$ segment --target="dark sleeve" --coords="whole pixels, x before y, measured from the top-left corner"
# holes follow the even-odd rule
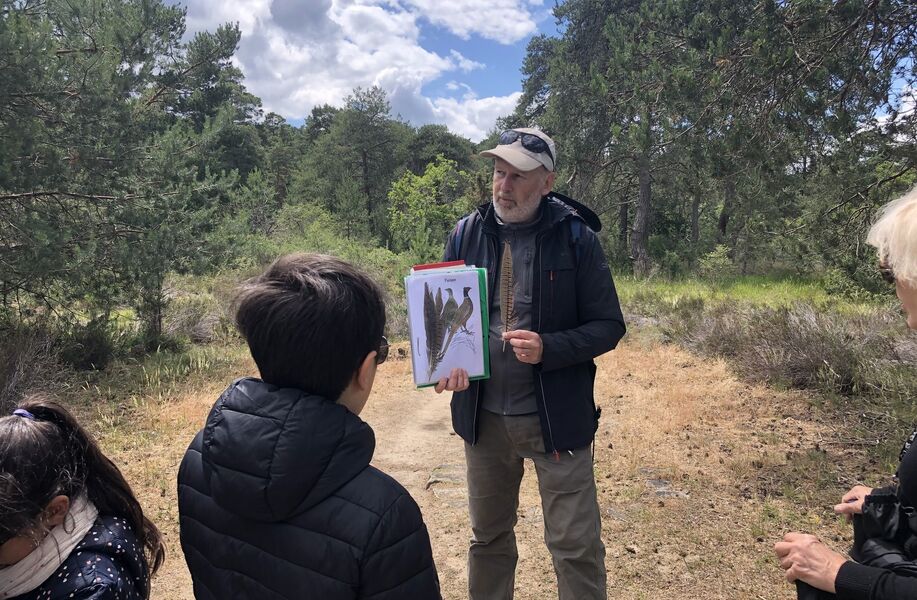
[[[399,497],[382,516],[370,540],[362,565],[359,598],[369,600],[400,600],[409,598],[413,600],[441,600],[440,587],[433,559],[429,537],[418,507],[410,495],[404,494]]]
[[[848,560],[840,569],[835,581],[836,595],[839,600],[900,600],[917,598],[917,578],[898,575],[889,570],[862,565]]]
[[[107,582],[95,584],[80,589],[67,596],[76,600],[142,600],[140,596],[131,588],[121,586],[116,583]]]
[[[576,295],[579,326],[568,330],[541,334],[544,346],[541,370],[549,371],[588,361],[614,348],[626,332],[623,316],[611,273],[598,239],[591,230],[584,228],[584,234],[578,243],[582,245],[581,255],[577,258]]]
[[[457,224],[452,230],[448,236],[445,244],[443,256],[443,262],[453,261],[459,259],[453,254],[454,243],[454,239],[457,233]]]

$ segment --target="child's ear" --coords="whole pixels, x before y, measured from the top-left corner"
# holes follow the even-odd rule
[[[58,495],[49,502],[44,511],[44,522],[46,526],[51,527],[63,524],[64,520],[70,509],[70,498],[64,495]]]
[[[376,351],[370,351],[362,362],[354,378],[354,382],[359,389],[363,390],[367,390],[371,388],[374,380],[376,365]]]

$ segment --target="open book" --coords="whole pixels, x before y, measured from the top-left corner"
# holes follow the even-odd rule
[[[467,266],[461,261],[450,262],[415,266],[405,280],[414,382],[418,388],[433,385],[443,377],[447,377],[453,368],[465,368],[471,380],[489,378],[488,311],[486,269]]]

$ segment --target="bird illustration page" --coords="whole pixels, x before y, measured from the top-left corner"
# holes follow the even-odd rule
[[[417,265],[405,279],[414,381],[417,388],[433,385],[443,377],[447,377],[453,368],[463,368],[468,372],[470,380],[489,378],[488,311],[486,269],[452,263],[444,263],[440,265]]]

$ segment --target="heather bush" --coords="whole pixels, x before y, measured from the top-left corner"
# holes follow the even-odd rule
[[[0,326],[0,414],[7,414],[14,404],[24,395],[30,392],[48,389],[59,383],[66,372],[57,357],[55,346],[57,342],[56,336],[43,326]]]
[[[699,353],[727,357],[742,375],[751,379],[794,388],[807,389],[848,396],[867,396],[894,399],[917,398],[917,339],[907,331],[898,311],[876,308],[856,313],[842,312],[801,303],[779,308],[723,303],[704,311],[667,320],[664,329],[672,339]]]

